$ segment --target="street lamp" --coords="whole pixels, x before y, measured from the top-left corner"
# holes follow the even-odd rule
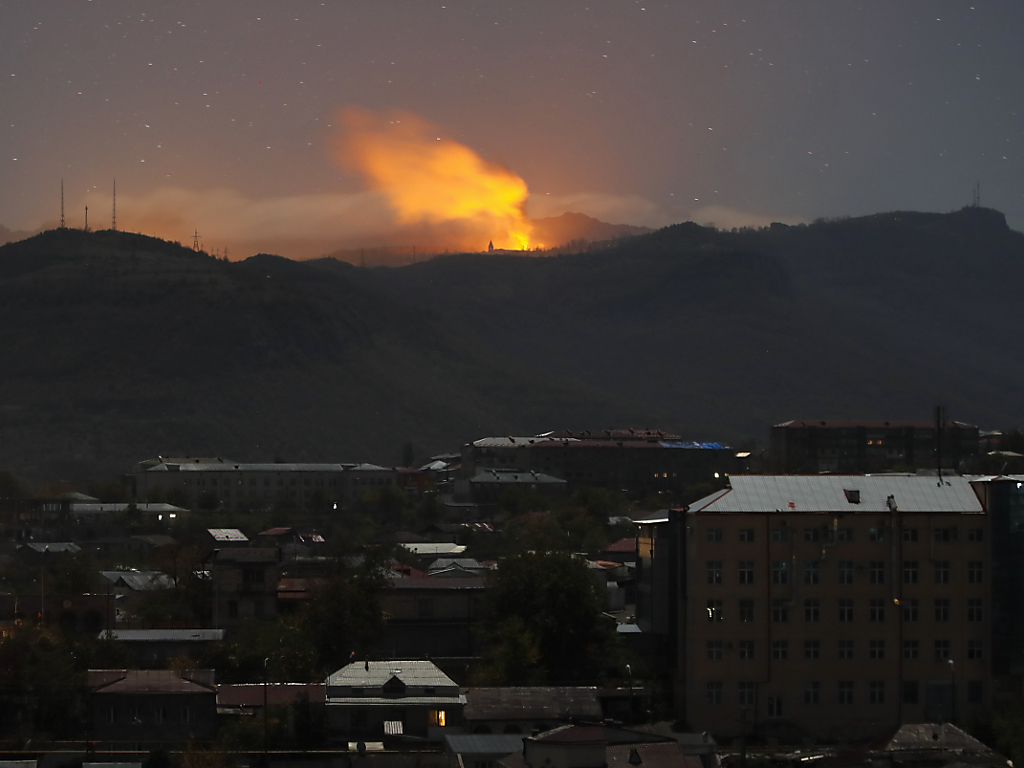
[[[949,665],[951,680],[951,717],[950,722],[955,724],[956,718],[956,694],[955,671],[955,666],[953,658],[946,661]]]
[[[633,684],[631,668],[631,664],[626,664],[626,668],[629,679],[629,721],[631,724],[634,710],[633,689]]]

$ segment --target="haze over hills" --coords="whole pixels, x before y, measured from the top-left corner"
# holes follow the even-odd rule
[[[952,214],[895,213],[809,225],[727,233],[686,223],[581,252],[541,258],[478,254],[445,256],[401,268],[361,269],[331,258],[298,263],[266,254],[233,264],[138,234],[55,230],[0,248],[0,314],[5,375],[0,380],[0,465],[26,477],[71,479],[127,471],[134,461],[160,454],[222,455],[239,460],[398,461],[404,441],[413,442],[419,458],[489,434],[530,434],[553,428],[658,427],[697,439],[765,439],[768,424],[798,417],[924,418],[941,401],[951,417],[991,428],[1024,424],[1019,392],[1024,373],[1018,330],[1024,315],[1014,291],[1024,274],[1024,234],[1009,230],[999,212],[970,207]]]

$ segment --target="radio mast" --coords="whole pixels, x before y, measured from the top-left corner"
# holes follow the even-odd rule
[[[112,223],[111,228],[113,231],[117,231],[116,216],[116,178],[113,182],[113,200]]]

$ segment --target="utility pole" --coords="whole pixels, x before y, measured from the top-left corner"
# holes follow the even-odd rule
[[[117,231],[116,214],[116,178],[113,183],[113,200],[112,223],[111,228],[113,231]]]

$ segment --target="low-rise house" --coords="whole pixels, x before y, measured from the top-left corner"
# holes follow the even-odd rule
[[[129,749],[136,750],[149,750],[157,747],[207,741],[214,737],[216,724],[216,693],[213,670],[89,670],[88,683],[91,690],[93,740],[99,750]]]
[[[601,725],[580,725],[563,726],[544,733],[524,738],[522,751],[502,759],[497,764],[503,768],[524,768],[528,766],[550,768],[637,768],[642,765],[659,766],[677,766],[681,768],[703,768],[700,757],[689,755],[676,740],[649,732],[643,732]]]
[[[328,676],[326,701],[328,728],[335,736],[351,741],[380,741],[387,737],[412,737],[440,743],[447,732],[460,730],[466,697],[460,693],[459,686],[430,661],[419,660],[356,661]]]
[[[444,749],[449,768],[496,768],[499,760],[522,750],[523,735],[489,734],[448,734],[444,740]]]

